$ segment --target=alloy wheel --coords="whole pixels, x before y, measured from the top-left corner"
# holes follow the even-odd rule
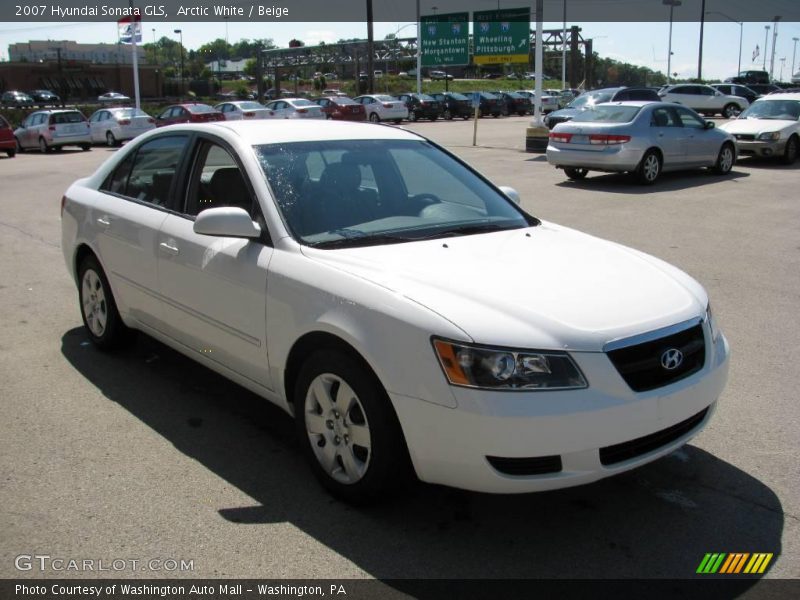
[[[95,271],[88,268],[85,272],[81,283],[82,287],[82,292],[81,296],[83,313],[89,328],[94,335],[99,338],[105,333],[108,316],[108,309],[105,292],[101,279]]]

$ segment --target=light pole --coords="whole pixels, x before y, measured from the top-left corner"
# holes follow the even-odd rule
[[[718,11],[710,11],[705,14],[715,14],[719,15],[732,22],[737,23],[740,27],[740,33],[739,56],[738,60],[737,77],[741,72],[741,60],[742,52],[743,30],[743,22],[738,21],[732,18],[726,14],[722,12]]]
[[[563,0],[563,10],[562,33],[562,90],[566,88],[566,31],[567,9],[567,0]],[[538,39],[537,42],[538,45]]]
[[[768,46],[768,40],[769,32],[771,28],[768,24],[766,27],[765,25],[765,40],[764,51],[763,70],[766,71],[767,50]]]
[[[778,32],[778,21],[782,18],[779,16],[775,16],[773,20],[774,22],[773,30],[772,51],[770,63],[770,68],[769,75],[770,81],[773,77],[775,57],[775,53],[776,49]]]
[[[682,5],[682,0],[662,0],[662,4],[670,7],[669,36],[668,48],[667,81],[668,85],[671,81],[671,60],[672,52],[671,48],[672,38],[673,12],[674,8]]]
[[[793,52],[792,67],[790,76],[790,80],[794,78],[795,68],[795,59],[796,53],[797,43],[800,39],[800,38],[797,37],[793,37],[792,39],[794,43]]]
[[[153,42],[153,60],[154,64],[157,64],[157,56],[156,37],[155,28],[152,28]]]
[[[181,80],[181,95],[183,94],[184,74],[184,56],[182,40],[182,29],[175,29],[173,33],[179,34],[180,38],[180,60],[181,68],[180,66]]]
[[[786,59],[786,57],[784,57],[779,59],[781,63],[781,66],[779,79],[782,83],[783,79],[783,71]]]

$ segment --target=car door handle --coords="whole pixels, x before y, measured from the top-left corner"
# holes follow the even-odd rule
[[[165,252],[174,255],[178,255],[180,251],[178,247],[172,245],[166,242],[162,242],[158,245],[160,249]]]
[[[104,228],[108,228],[111,224],[111,221],[106,217],[101,217],[96,219],[96,223],[100,226]]]

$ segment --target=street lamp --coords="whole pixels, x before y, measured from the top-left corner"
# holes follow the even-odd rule
[[[737,23],[740,27],[740,33],[739,56],[738,60],[737,77],[741,72],[741,60],[742,52],[743,30],[743,22],[738,21],[732,18],[726,14],[722,12],[718,11],[709,11],[705,14],[715,14],[719,15],[732,22]]]
[[[767,50],[768,44],[768,37],[771,26],[767,25],[765,27],[765,40],[764,51],[763,70],[766,71]]]
[[[800,38],[796,37],[793,37],[792,39],[794,43],[793,52],[792,67],[790,76],[790,80],[794,78],[795,68],[795,57],[796,53],[797,43],[800,39]]]
[[[673,12],[674,8],[682,5],[682,0],[662,0],[662,4],[670,7],[669,37],[668,49],[667,82],[669,84],[671,80],[671,60],[672,52],[671,48],[672,38]]]
[[[181,66],[180,70],[181,76],[181,95],[183,94],[184,76],[184,56],[182,38],[182,29],[175,29],[174,32],[175,34],[179,34],[180,38],[180,60]]]
[[[157,55],[156,36],[156,32],[155,28],[152,28],[153,40],[153,63],[157,65]]]
[[[786,59],[786,57],[784,57],[779,59],[781,63],[781,66],[779,79],[782,83],[783,79],[783,71]]]

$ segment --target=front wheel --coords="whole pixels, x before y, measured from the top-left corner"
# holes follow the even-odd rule
[[[733,103],[729,103],[723,108],[722,112],[722,116],[728,119],[732,118],[736,116],[741,112],[738,106]]]
[[[124,325],[118,311],[112,292],[105,274],[95,256],[89,255],[82,262],[78,270],[79,292],[79,300],[83,322],[92,343],[101,350],[108,350],[118,347],[130,338],[131,331]]]
[[[400,124],[402,123],[402,119],[395,119],[392,121],[396,124]]]
[[[81,147],[82,151],[86,152],[91,150],[91,144],[83,144],[79,147]]]
[[[735,156],[733,148],[728,142],[721,147],[715,164],[713,168],[716,173],[722,175],[729,173],[732,168],[734,162]]]
[[[7,152],[6,153],[9,158],[14,158],[16,154],[16,149],[9,149],[5,151]]]
[[[417,117],[418,119],[416,112],[412,111],[409,113],[408,120],[411,122],[413,122],[417,121]]]
[[[584,168],[566,167],[568,168],[564,168],[565,175],[572,180],[581,180],[585,178],[588,173],[588,169]]]
[[[19,153],[23,153],[25,150],[23,146],[21,144],[18,138],[15,138],[16,147],[16,151]]]
[[[639,165],[636,172],[636,176],[639,182],[643,185],[653,185],[660,175],[662,164],[660,156],[655,150],[650,150],[646,152]]]
[[[782,158],[782,163],[789,165],[793,164],[796,160],[798,155],[798,139],[796,136],[792,136],[787,141],[784,152]]]
[[[451,111],[448,109],[446,110],[445,110],[443,115],[444,119],[448,120],[452,120],[453,118]]]
[[[317,478],[334,495],[349,502],[362,503],[377,499],[401,483],[401,475],[408,472],[408,461],[402,432],[387,394],[375,375],[359,361],[348,354],[334,350],[319,350],[307,359],[300,372],[294,394],[296,424],[302,447]]]

